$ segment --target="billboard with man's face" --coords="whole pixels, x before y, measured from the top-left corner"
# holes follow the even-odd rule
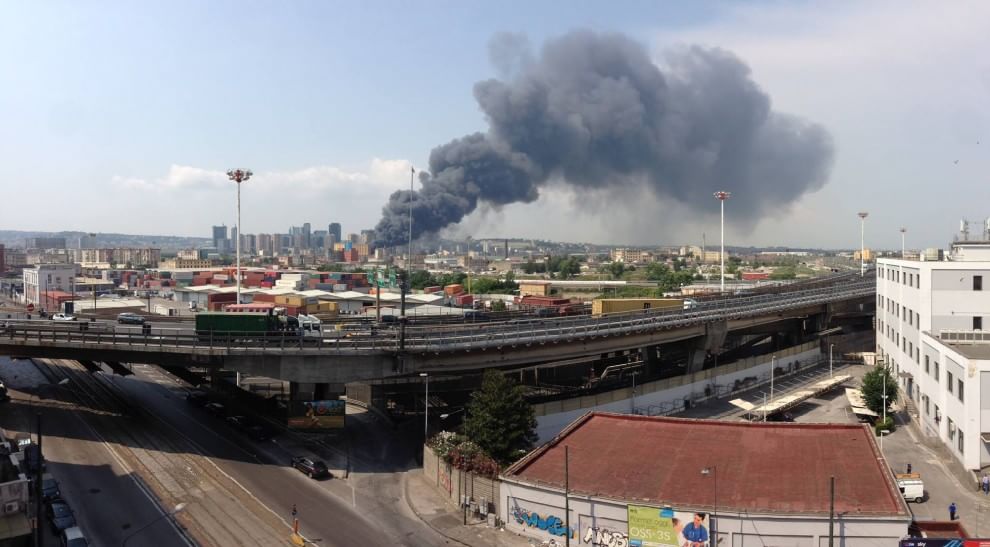
[[[679,512],[669,508],[629,505],[627,509],[628,531],[628,543],[630,547],[710,547],[710,515],[702,513]]]

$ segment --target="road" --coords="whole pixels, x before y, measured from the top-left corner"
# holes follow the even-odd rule
[[[88,424],[84,416],[89,412],[71,403],[51,385],[39,389],[39,382],[45,381],[29,361],[12,361],[0,356],[0,376],[11,390],[12,399],[0,414],[0,425],[7,433],[25,437],[35,429],[35,415],[40,412],[43,423],[43,448],[49,471],[59,482],[62,494],[74,509],[78,523],[93,545],[119,545],[123,539],[147,524],[156,522],[131,541],[130,545],[149,545],[140,540],[153,538],[157,547],[184,547],[191,545],[162,516],[162,510],[139,478],[118,456],[114,447],[103,440]],[[56,541],[46,527],[46,545],[55,545]]]
[[[199,453],[207,456],[223,471],[282,519],[288,529],[292,506],[297,505],[301,534],[321,545],[388,545],[426,547],[444,543],[444,539],[421,522],[408,510],[401,491],[401,473],[413,466],[414,454],[409,447],[410,433],[419,429],[403,428],[396,434],[381,425],[367,413],[355,408],[349,408],[348,427],[357,447],[351,457],[352,474],[345,480],[314,481],[288,466],[293,449],[297,444],[287,442],[285,438],[276,437],[276,442],[254,442],[228,427],[224,422],[186,403],[183,398],[187,388],[177,379],[155,367],[135,364],[133,376],[113,380],[133,402],[160,418],[163,427],[180,429]],[[337,447],[337,455],[347,452]]]

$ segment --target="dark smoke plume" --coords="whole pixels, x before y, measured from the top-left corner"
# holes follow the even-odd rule
[[[431,151],[428,173],[420,173],[421,190],[413,193],[414,237],[436,231],[461,220],[482,202],[499,205],[537,200],[540,187],[550,180],[560,180],[579,188],[605,189],[621,185],[643,185],[661,198],[672,199],[698,211],[714,211],[712,191],[732,191],[732,217],[752,220],[821,187],[827,179],[834,154],[830,136],[821,125],[771,111],[770,98],[751,80],[749,68],[731,53],[718,49],[687,47],[668,54],[663,72],[650,58],[643,46],[622,35],[575,31],[546,43],[537,57],[529,56],[527,49],[503,34],[493,41],[493,60],[507,76],[476,83],[473,93],[489,123],[489,131],[458,138]],[[376,229],[383,245],[397,245],[407,240],[410,191],[393,192]]]

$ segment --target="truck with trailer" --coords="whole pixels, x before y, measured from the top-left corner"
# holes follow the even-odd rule
[[[605,314],[629,312],[648,310],[667,310],[671,311],[688,309],[683,299],[675,298],[617,298],[613,299],[597,299],[593,301],[592,308],[592,316],[599,316]]]
[[[196,321],[195,332],[202,338],[208,338],[212,336],[220,336],[239,335],[258,336],[272,334],[278,334],[288,336],[297,336],[301,333],[299,320],[295,317],[273,311],[267,313],[251,312],[201,312],[196,315]]]

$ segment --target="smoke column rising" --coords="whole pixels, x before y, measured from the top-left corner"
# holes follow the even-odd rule
[[[410,197],[412,201],[414,238],[458,222],[483,202],[496,206],[537,200],[541,186],[552,180],[561,180],[577,188],[602,189],[619,186],[635,186],[698,211],[711,212],[713,190],[733,191],[733,217],[752,223],[762,214],[777,209],[826,184],[834,153],[831,138],[823,126],[771,110],[771,99],[751,80],[748,66],[726,50],[690,46],[666,53],[663,70],[653,62],[642,45],[620,34],[575,31],[547,42],[536,56],[531,56],[524,38],[501,34],[492,40],[492,62],[506,73],[502,79],[483,80],[474,85],[474,95],[489,124],[488,132],[467,135],[435,148],[429,156],[429,172],[420,173],[421,191],[392,193],[375,232],[384,246],[407,241]]]

